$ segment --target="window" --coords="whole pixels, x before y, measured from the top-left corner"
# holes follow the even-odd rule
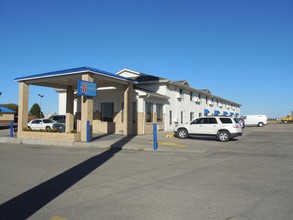
[[[172,125],[172,111],[170,109],[169,114],[169,125]]]
[[[203,118],[203,124],[217,124],[217,120],[214,118]]]
[[[156,107],[157,118],[157,122],[163,122],[163,105],[161,104],[157,104]]]
[[[183,123],[183,111],[181,111],[181,123]]]
[[[190,91],[190,101],[192,101],[193,95],[192,91],[191,93]]]
[[[51,119],[43,119],[43,123],[53,123],[55,122]]]
[[[179,91],[180,95],[183,95],[183,89],[180,88]]]
[[[145,106],[146,122],[153,122],[153,104],[149,102],[146,102]]]
[[[203,124],[204,118],[197,118],[199,119],[195,119],[195,120],[190,123],[192,124]]]
[[[104,102],[106,103],[101,103],[101,121],[113,122],[113,109],[114,103],[112,102]]]
[[[190,112],[190,121],[192,121],[194,117],[194,112]]]
[[[208,104],[208,97],[206,95],[206,104]]]
[[[199,117],[202,117],[202,113],[199,113]]]
[[[220,121],[224,124],[231,124],[232,122],[231,118],[220,118]]]

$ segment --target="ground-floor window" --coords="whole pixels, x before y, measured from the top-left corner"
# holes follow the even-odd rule
[[[113,111],[114,103],[112,102],[104,102],[106,103],[101,103],[101,121],[113,122]]]
[[[161,104],[157,104],[156,107],[157,118],[157,122],[163,122],[163,105]]]
[[[146,120],[145,118],[146,122],[153,122],[153,103],[147,102],[146,103],[145,108]]]
[[[202,113],[199,113],[199,117],[202,117]]]
[[[191,122],[194,118],[194,112],[190,112],[190,120]]]
[[[172,111],[170,109],[169,114],[169,125],[172,125]]]
[[[181,123],[183,123],[183,111],[181,111]]]

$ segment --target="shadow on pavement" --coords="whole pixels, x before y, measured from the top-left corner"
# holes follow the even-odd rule
[[[109,149],[98,155],[96,155],[77,165],[54,177],[38,185],[19,195],[0,205],[0,219],[26,219],[35,213],[47,204],[53,200],[79,181],[84,178],[96,169],[113,157],[117,153],[121,150],[124,145],[130,141],[133,137],[124,137],[120,140],[111,145]]]

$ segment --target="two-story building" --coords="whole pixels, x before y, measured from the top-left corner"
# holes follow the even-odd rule
[[[131,124],[132,134],[143,134],[152,133],[152,126],[155,121],[158,125],[159,130],[172,131],[174,127],[177,123],[185,123],[202,116],[207,115],[226,115],[238,117],[240,114],[240,104],[230,100],[212,94],[210,90],[206,89],[203,90],[192,88],[187,80],[177,81],[173,81],[168,79],[142,73],[127,69],[123,69],[117,73],[117,77],[122,77],[136,82],[133,87],[133,94],[131,97]],[[124,85],[114,84],[100,85],[97,81],[97,95],[93,101],[93,119],[92,126],[93,132],[112,133],[124,133]],[[55,90],[59,93],[59,114],[66,115],[66,90],[62,89]],[[81,101],[75,93],[74,109],[78,130],[80,129],[81,109]]]

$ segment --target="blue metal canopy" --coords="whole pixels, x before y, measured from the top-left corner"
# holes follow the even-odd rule
[[[67,75],[71,75],[79,73],[88,72],[93,72],[91,73],[107,76],[113,78],[131,82],[136,83],[136,81],[132,79],[127,78],[119,75],[101,70],[95,68],[89,67],[77,67],[79,68],[74,68],[56,71],[38,74],[21,77],[15,78],[15,81],[19,82],[22,81],[36,79],[45,78],[49,77]]]
[[[9,109],[4,107],[0,106],[0,112],[3,113],[15,113],[15,111]]]

